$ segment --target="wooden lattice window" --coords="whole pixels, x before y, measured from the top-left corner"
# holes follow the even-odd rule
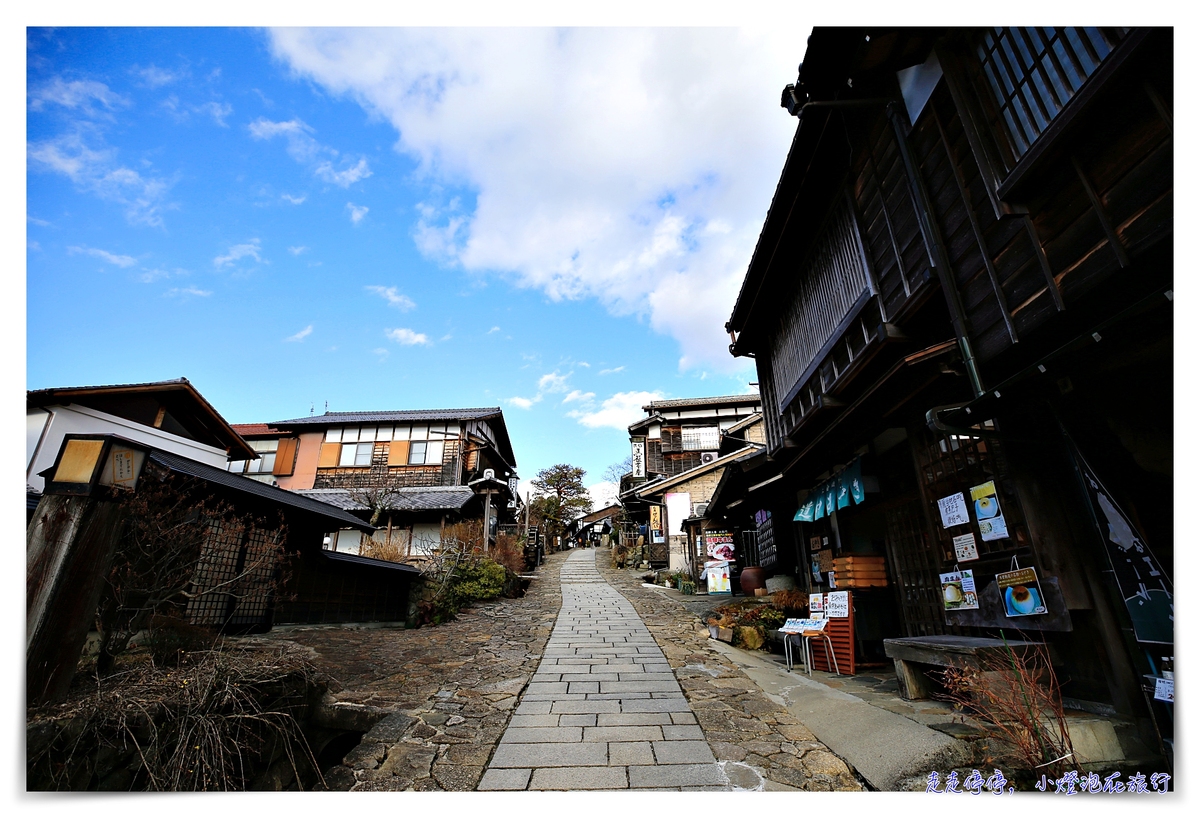
[[[1001,141],[1007,149],[1007,161],[1010,171],[1130,29],[1124,28],[1073,27],[998,27],[985,30],[975,42],[974,51],[978,61],[977,82],[994,104],[992,111],[993,127],[1004,137]]]

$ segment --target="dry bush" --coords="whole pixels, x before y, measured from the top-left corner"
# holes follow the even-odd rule
[[[28,711],[27,720],[31,727],[27,750],[28,789],[33,790],[72,790],[109,789],[172,791],[246,790],[273,763],[282,759],[297,782],[320,776],[316,761],[299,725],[315,692],[324,689],[310,661],[296,648],[230,650],[219,645],[220,649],[188,653],[177,667],[170,668],[148,662],[125,662],[126,668],[75,689],[64,703]]]
[[[1008,746],[1013,761],[1035,775],[1045,774],[1051,778],[1058,777],[1073,765],[1074,756],[1063,707],[1060,686],[1052,666],[1048,650],[1043,643],[1019,653],[1006,646],[1001,653],[984,655],[976,668],[949,668],[941,674],[947,692],[943,697],[961,708],[979,715],[989,723],[984,725],[984,733]]]
[[[364,539],[359,551],[360,556],[385,561],[398,563],[405,562],[408,558],[407,549],[403,546],[403,540],[380,541],[373,539]]]
[[[489,554],[490,558],[515,574],[522,574],[526,569],[523,540],[511,534],[498,534],[494,545]]]
[[[802,617],[808,614],[808,596],[805,592],[798,590],[785,590],[772,593],[772,604],[790,617]]]

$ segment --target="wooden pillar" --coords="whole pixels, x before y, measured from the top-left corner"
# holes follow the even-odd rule
[[[89,631],[94,622],[97,608],[120,532],[122,517],[119,506],[114,502],[79,496],[44,495],[27,532],[27,656],[26,691],[28,704],[43,704],[60,700],[68,690]]]

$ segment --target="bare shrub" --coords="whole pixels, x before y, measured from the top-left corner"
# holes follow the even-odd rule
[[[1062,775],[1071,765],[1074,756],[1063,707],[1060,686],[1050,660],[1048,649],[1042,643],[1019,654],[1006,644],[1004,650],[997,654],[984,654],[977,667],[948,669],[941,674],[947,692],[943,697],[956,705],[985,719],[984,732],[1006,745],[1013,761],[1032,773],[1053,778]]]

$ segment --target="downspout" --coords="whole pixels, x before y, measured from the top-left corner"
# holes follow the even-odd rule
[[[892,100],[886,108],[905,169],[913,204],[923,236],[931,252],[931,263],[937,273],[950,310],[953,325],[975,397],[981,397],[985,391],[980,377],[967,329],[965,314],[942,237],[937,225],[930,217],[933,211],[907,137],[905,123],[900,117],[898,105]]]

